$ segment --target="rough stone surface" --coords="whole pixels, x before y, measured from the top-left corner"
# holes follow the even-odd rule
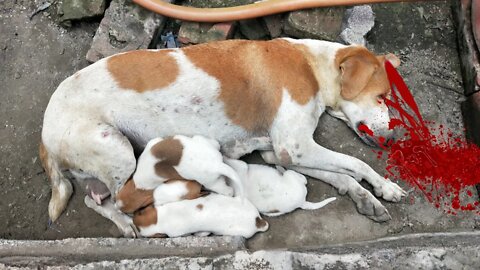
[[[442,233],[411,235],[402,237],[394,237],[365,242],[319,247],[297,250],[261,250],[254,252],[249,252],[245,250],[231,251],[226,255],[211,254],[200,254],[194,257],[187,256],[183,253],[173,256],[161,258],[150,253],[138,258],[130,254],[122,260],[116,260],[121,255],[114,252],[101,250],[97,247],[92,248],[91,252],[99,251],[109,257],[105,260],[98,258],[84,258],[85,263],[80,263],[70,260],[67,264],[63,261],[54,261],[47,257],[41,256],[30,256],[30,263],[14,258],[6,258],[0,259],[0,268],[15,269],[27,269],[40,267],[51,270],[70,269],[84,270],[91,269],[239,269],[350,269],[478,269],[480,265],[480,248],[478,244],[480,237],[479,231],[471,233],[454,233],[446,234]],[[132,249],[134,254],[136,246],[130,246],[135,241],[128,243],[121,243],[128,249]],[[12,246],[11,240],[6,242],[0,242],[0,247],[7,247]],[[29,249],[26,245],[23,249]],[[117,246],[113,241],[112,245]]]
[[[269,38],[269,33],[266,27],[261,19],[253,19],[249,20],[245,20],[239,21],[239,29],[243,35],[247,38],[251,40],[264,40]]]
[[[266,16],[262,18],[264,22],[266,27],[268,30],[271,38],[276,38],[281,36],[282,34],[284,21],[283,20],[283,15],[279,14],[276,15]]]
[[[355,44],[366,45],[365,35],[373,28],[374,24],[375,17],[372,8],[368,5],[364,5],[360,6],[355,6],[346,10],[345,13],[342,26],[342,30],[338,38],[346,44]]]
[[[100,16],[104,13],[106,5],[106,0],[92,0],[88,1],[82,0],[62,0],[59,5],[59,14],[61,14],[60,21],[67,21],[83,19],[95,17]]]
[[[310,38],[334,41],[336,40],[341,31],[343,15],[345,10],[345,7],[335,7],[331,8],[320,8],[297,11],[291,12],[287,17],[285,22],[284,31],[288,35],[299,38]]]
[[[86,57],[88,61],[93,62],[97,61],[102,58],[121,52],[148,48],[158,28],[162,26],[165,20],[164,17],[149,11],[129,1],[123,0],[113,0],[106,12],[94,37],[91,48],[87,53]],[[171,2],[171,0],[166,1]]]
[[[187,22],[183,22],[180,28],[178,35],[178,41],[183,45],[197,44],[202,43],[221,40],[225,40],[231,37],[233,33],[235,26],[234,22],[227,22],[214,24],[210,23]]]
[[[464,0],[460,1],[452,1],[455,20],[457,27],[457,32],[459,49],[462,66],[463,79],[465,86],[465,94],[469,95],[480,90],[480,55],[477,45],[476,47],[474,36],[472,31],[471,8],[472,4],[471,0]]]

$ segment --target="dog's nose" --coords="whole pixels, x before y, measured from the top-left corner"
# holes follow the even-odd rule
[[[365,125],[365,122],[363,121],[359,121],[357,124],[357,130],[360,130],[360,127]]]
[[[389,147],[395,142],[395,139],[392,137],[388,138],[387,138],[384,143],[384,146]]]

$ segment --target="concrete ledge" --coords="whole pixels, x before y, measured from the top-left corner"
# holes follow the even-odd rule
[[[191,237],[172,239],[70,239],[59,241],[0,241],[0,269],[20,269],[16,267],[51,269],[66,269],[71,267],[75,269],[323,269],[357,269],[362,268],[385,269],[480,269],[480,231],[474,232],[414,234],[353,243],[294,250],[261,250],[252,253],[244,249],[244,242],[242,238],[218,237],[197,238]]]
[[[238,250],[245,249],[245,240],[241,237],[181,237],[179,238],[168,238],[162,239],[158,238],[142,239],[112,238],[84,238],[47,241],[33,240],[35,241],[21,240],[0,240],[0,264],[19,266],[58,265],[73,265],[98,261],[117,261],[125,259],[158,258],[172,256],[197,257],[206,256],[216,256],[233,252]]]

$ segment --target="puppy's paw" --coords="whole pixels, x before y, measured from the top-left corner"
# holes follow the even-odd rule
[[[385,179],[382,183],[382,185],[378,187],[374,188],[375,195],[378,197],[381,197],[387,201],[398,202],[407,194],[402,188],[395,183],[391,182],[389,179]]]
[[[382,205],[380,201],[373,196],[370,192],[362,187],[358,187],[353,190],[349,191],[349,194],[356,204],[359,213],[366,215],[369,218],[377,222],[383,222],[387,221],[391,219],[391,217],[386,208]]]

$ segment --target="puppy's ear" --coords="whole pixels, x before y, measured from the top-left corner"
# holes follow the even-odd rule
[[[137,227],[146,227],[157,223],[157,212],[154,206],[153,205],[149,205],[149,206],[137,211],[134,213],[133,222]]]
[[[339,67],[341,72],[341,96],[346,100],[351,100],[358,96],[367,85],[375,71],[378,66],[378,64],[372,61],[371,58],[367,57],[362,54],[355,54],[348,57],[341,62]]]

